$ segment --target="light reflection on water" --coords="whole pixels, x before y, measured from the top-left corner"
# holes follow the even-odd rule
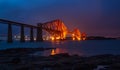
[[[67,53],[66,49],[57,48],[55,49],[51,49],[51,53],[49,54],[53,55],[63,53]]]
[[[120,41],[120,40],[92,40],[88,41],[58,41],[54,42],[56,41],[48,42],[39,42],[41,43],[37,42],[32,43],[28,42],[24,43],[15,42],[12,44],[8,44],[5,42],[0,42],[0,50],[4,49],[13,48],[37,48],[42,47],[47,48],[51,47],[52,48],[57,48],[55,49],[54,50],[54,54],[65,53],[69,53],[71,55],[77,54],[80,55],[89,55],[104,54],[120,54],[120,43],[119,45]],[[40,53],[37,52],[36,54],[45,55],[49,56],[50,55],[52,50],[48,50]]]
[[[82,51],[80,49],[76,50],[77,47],[75,46],[75,43],[74,43],[75,41],[70,41],[72,45],[69,45],[68,41],[52,41],[51,43],[53,44],[51,46],[52,48],[56,48],[56,49],[51,49],[51,50],[44,51],[44,54],[45,56],[49,56],[50,55],[60,54],[60,53],[67,53],[71,55],[81,55],[82,56],[84,53],[82,53]],[[76,41],[76,42],[80,42],[80,41]],[[72,48],[71,46],[73,46]],[[73,43],[72,43],[73,42]],[[76,47],[76,48],[75,47]],[[78,50],[79,50],[79,51]]]
[[[119,52],[120,48],[120,43],[119,45],[120,41],[120,40],[93,40],[89,41],[64,41],[60,42],[62,41],[58,42],[52,42],[52,46],[50,47],[57,48],[52,50],[54,50],[54,54],[65,53],[69,53],[71,55],[77,55],[75,54],[82,56],[99,55],[97,54],[120,54],[120,50]]]
[[[79,51],[80,52],[76,51],[70,50],[63,48],[55,48],[57,49],[53,49],[45,51],[44,52],[45,57],[46,56],[58,54],[65,53],[69,53],[71,55],[81,55],[82,57],[83,53]]]

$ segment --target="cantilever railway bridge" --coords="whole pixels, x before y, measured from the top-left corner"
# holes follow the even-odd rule
[[[8,30],[7,37],[7,41],[8,43],[12,43],[13,41],[12,35],[13,36],[12,32],[13,34],[12,30],[12,26],[20,26],[20,42],[25,42],[25,34],[24,36],[25,29],[23,28],[27,27],[30,28],[30,41],[33,42],[34,41],[34,37],[33,33],[34,33],[33,29],[36,29],[37,30],[37,34],[35,35],[37,35],[36,40],[37,42],[42,41],[43,41],[42,34],[42,30],[44,30],[48,32],[51,36],[53,40],[56,39],[65,39],[68,33],[69,34],[71,35],[73,39],[81,40],[82,36],[80,35],[84,35],[83,37],[85,38],[85,34],[81,34],[79,30],[78,28],[77,30],[77,28],[72,31],[69,31],[68,29],[60,19],[59,21],[59,19],[44,23],[43,24],[39,23],[38,22],[37,26],[26,24],[13,21],[2,19],[0,19],[0,23],[3,24],[7,24],[8,26],[7,32]]]

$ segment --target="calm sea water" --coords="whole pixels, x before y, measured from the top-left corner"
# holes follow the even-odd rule
[[[71,55],[77,54],[79,55],[88,56],[102,54],[120,54],[120,40],[87,40],[85,41],[64,41],[48,42],[48,41],[37,43],[39,42],[35,43],[36,42],[32,43],[28,42],[25,43],[15,42],[11,44],[9,44],[5,42],[0,42],[0,50],[12,48],[37,48],[42,47],[46,48],[49,47],[56,48],[54,51],[54,53],[58,54],[59,53],[69,53]],[[47,55],[51,54],[51,50],[47,50],[49,51],[45,51],[41,53],[36,52],[38,53],[37,54]]]

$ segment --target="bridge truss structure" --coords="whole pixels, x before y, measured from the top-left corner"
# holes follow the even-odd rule
[[[65,26],[64,22],[58,19],[48,22],[47,22],[43,24],[42,25],[42,29],[43,29],[49,33],[50,35],[52,40],[60,39],[61,40],[66,39],[66,38],[68,34],[71,35],[72,39],[75,40],[85,40],[86,38],[86,34],[85,33],[81,33],[79,29],[77,28],[76,28],[72,31],[71,31]]]
[[[2,19],[0,19],[0,23],[3,24],[7,24],[8,28],[7,29],[7,41],[8,43],[12,43],[13,41],[13,29],[12,31],[13,27],[11,26],[16,26],[20,27],[20,42],[25,42],[25,28],[29,28],[30,42],[34,42],[34,33],[33,29],[37,30],[36,31],[36,41],[38,42],[43,41],[43,37],[42,33],[43,33],[42,31],[44,30],[50,34],[52,40],[58,40],[56,39],[62,40],[66,39],[67,35],[70,34],[73,40],[84,40],[86,39],[86,35],[85,33],[81,33],[79,29],[77,28],[72,31],[71,31],[65,26],[64,22],[58,19],[48,22],[42,24],[40,23],[37,24],[37,26],[28,24],[21,23],[13,21]]]

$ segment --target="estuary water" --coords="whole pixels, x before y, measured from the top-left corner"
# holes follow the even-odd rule
[[[52,41],[36,42],[32,42],[34,43],[29,42],[21,43],[16,41],[11,44],[9,44],[3,41],[4,42],[0,42],[0,50],[2,50],[12,48],[42,48],[40,47],[47,48],[57,48],[55,49],[49,50],[42,52],[36,52],[36,54],[44,55],[47,56],[51,54],[52,53],[56,54],[63,53],[69,53],[70,55],[74,55],[78,54],[76,55],[89,56],[93,55],[108,54],[120,54],[120,40],[93,40],[77,41],[69,41],[65,40],[67,41]]]

